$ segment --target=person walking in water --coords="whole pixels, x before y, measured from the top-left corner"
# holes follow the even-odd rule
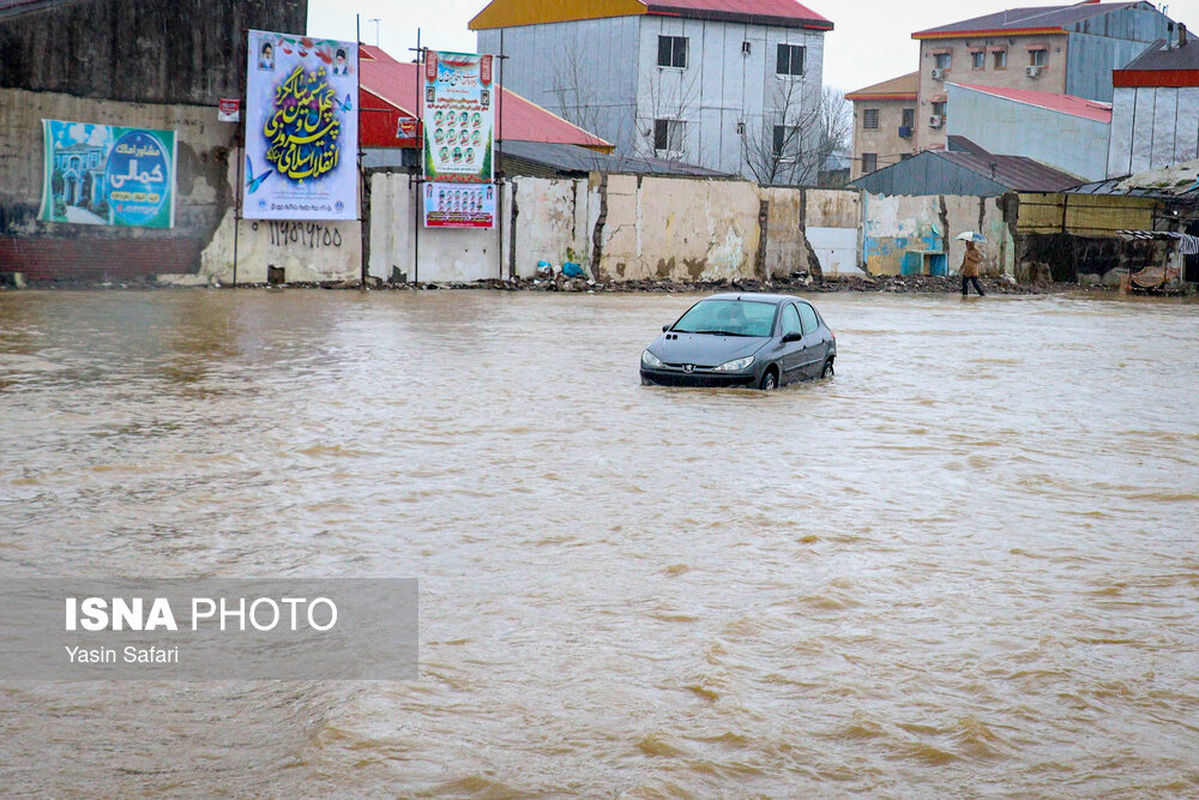
[[[976,247],[973,241],[967,240],[965,254],[959,271],[962,279],[961,292],[964,298],[968,293],[968,283],[972,283],[979,296],[986,296],[978,279],[979,271],[979,266],[982,260],[982,254]]]

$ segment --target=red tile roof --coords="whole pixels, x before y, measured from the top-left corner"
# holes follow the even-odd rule
[[[833,30],[832,22],[795,0],[647,0],[650,13],[677,13],[683,16],[696,16],[737,21],[788,24],[824,30]]]
[[[960,87],[1025,104],[1099,122],[1110,123],[1112,116],[1112,104],[1070,95],[1038,91],[965,84],[952,84]]]
[[[363,44],[360,48],[360,65],[362,93],[362,146],[367,147],[396,147],[401,145],[395,134],[396,126],[390,121],[379,124],[377,118],[388,115],[416,117],[419,108],[420,74],[416,64],[397,61],[378,47]],[[576,145],[610,153],[613,145],[509,90],[502,90],[502,100],[497,101],[497,110],[502,110],[500,138],[507,140]]]

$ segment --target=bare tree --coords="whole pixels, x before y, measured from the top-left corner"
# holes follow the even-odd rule
[[[748,121],[741,129],[743,163],[761,185],[794,185],[814,182],[828,157],[844,146],[852,130],[852,117],[842,93],[826,86],[819,97],[806,97],[804,82],[797,80],[790,80],[781,83],[772,108],[764,113],[760,121]]]
[[[636,129],[633,139],[633,155],[641,157],[659,157],[659,150],[665,149],[681,160],[696,158],[699,154],[688,154],[686,146],[687,117],[697,109],[699,70],[687,70],[678,72],[657,70],[647,77],[642,86],[644,102],[637,104]]]

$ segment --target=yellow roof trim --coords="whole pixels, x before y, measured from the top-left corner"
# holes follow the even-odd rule
[[[493,0],[467,24],[470,30],[489,29],[558,22],[635,15],[648,14],[648,4],[640,0],[590,0],[586,3],[578,3],[567,0]]]

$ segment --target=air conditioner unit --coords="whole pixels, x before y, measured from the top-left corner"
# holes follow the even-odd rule
[[[1026,73],[1027,77],[1034,79],[1039,77],[1043,70],[1043,66],[1026,66]]]
[[[932,79],[940,81],[944,79],[946,71],[944,68],[933,68],[930,74]]]
[[[943,116],[939,115],[931,115],[929,119],[929,126],[932,128],[938,128],[942,127],[943,121]]]

